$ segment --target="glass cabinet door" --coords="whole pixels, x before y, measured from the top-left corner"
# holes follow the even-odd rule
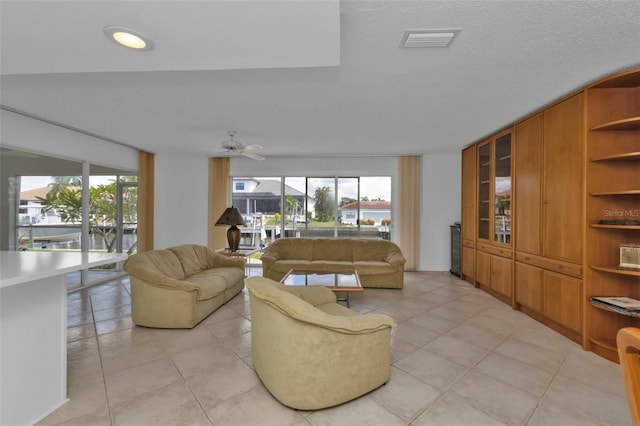
[[[493,222],[494,226],[493,233],[493,241],[506,244],[511,244],[511,191],[512,187],[511,180],[511,134],[509,133],[495,139],[494,145],[494,177]]]
[[[491,179],[490,175],[491,153],[491,143],[487,142],[478,148],[478,234],[478,238],[488,240],[490,235],[490,193]]]

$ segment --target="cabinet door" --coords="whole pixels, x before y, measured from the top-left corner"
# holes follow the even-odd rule
[[[548,257],[580,263],[582,252],[582,210],[583,188],[583,97],[582,92],[544,111],[544,163],[543,254]]]
[[[462,250],[462,265],[461,265],[463,277],[469,282],[474,283],[475,265],[475,250],[467,247],[463,247]]]
[[[516,204],[514,208],[515,236],[515,244],[516,250],[534,254],[542,254],[541,232],[542,176],[543,133],[543,114],[538,114],[516,125],[515,130],[514,188]]]
[[[489,141],[478,146],[477,165],[478,163],[477,202],[477,239],[489,240],[491,229],[490,231],[491,201],[490,197],[491,191],[491,174],[490,170],[491,160],[491,143]]]
[[[489,288],[491,281],[491,255],[483,252],[477,251],[476,254],[476,282],[481,285],[488,286]]]
[[[494,141],[493,156],[493,217],[491,222],[493,225],[493,242],[504,244],[511,244],[511,213],[512,177],[511,132],[496,137]]]
[[[491,282],[490,287],[494,290],[510,298],[512,294],[512,270],[513,260],[508,259],[497,256],[491,256]]]
[[[476,237],[476,229],[475,225],[476,211],[475,205],[476,171],[476,146],[474,145],[462,151],[462,175],[461,190],[462,194],[461,201],[461,231],[463,240],[474,241]]]
[[[544,315],[551,319],[576,331],[581,333],[581,289],[582,281],[574,278],[548,271],[544,271],[543,275],[544,291]]]
[[[543,270],[539,268],[528,265],[522,263],[516,262],[515,267],[515,290],[516,302],[521,305],[540,313],[542,313],[543,277]]]

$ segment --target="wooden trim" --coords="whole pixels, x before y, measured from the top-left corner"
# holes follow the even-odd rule
[[[422,169],[422,158],[418,156],[399,157],[399,192],[398,215],[399,221],[398,243],[406,260],[405,270],[410,271],[416,271],[418,267],[419,253],[420,217],[420,212]]]
[[[154,249],[154,216],[155,172],[155,155],[144,151],[139,151],[138,166],[138,242],[137,251],[142,252]]]
[[[208,186],[208,237],[207,242],[210,249],[215,250],[222,248],[227,247],[226,227],[215,227],[216,221],[229,205],[230,199],[229,183],[230,161],[229,157],[215,157],[209,159]]]

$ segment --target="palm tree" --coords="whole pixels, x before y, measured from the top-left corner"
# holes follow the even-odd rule
[[[51,188],[51,192],[57,193],[69,187],[75,187],[77,188],[82,187],[82,176],[53,176],[51,181],[48,186]]]
[[[286,198],[285,203],[285,207],[288,212],[294,217],[294,221],[298,210],[300,207],[300,202],[291,195],[287,195]]]
[[[335,218],[335,210],[334,201],[331,196],[332,192],[329,187],[325,186],[326,187],[318,187],[315,191],[315,205],[316,219],[321,222],[329,222]]]

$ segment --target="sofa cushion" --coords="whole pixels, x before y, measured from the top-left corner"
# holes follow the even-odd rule
[[[359,275],[374,275],[391,274],[397,271],[388,263],[380,261],[358,261],[352,263]]]
[[[352,258],[354,262],[361,261],[384,261],[389,253],[391,248],[389,243],[385,240],[367,239],[360,239],[358,240],[354,240],[352,246],[353,253]]]
[[[291,269],[308,270],[310,269],[311,262],[306,260],[292,259],[286,260],[280,260],[273,264],[274,265],[270,268],[274,271],[279,272],[285,274],[291,270]]]
[[[336,271],[353,270],[353,262],[347,261],[341,261],[337,260],[333,261],[327,260],[315,260],[317,261],[312,261],[306,269],[317,271]]]
[[[143,279],[149,279],[153,280],[156,276],[160,275],[179,280],[185,277],[184,271],[178,258],[171,250],[166,249],[162,250],[156,250],[137,253],[129,258],[126,263],[126,269],[128,273],[141,277]]]
[[[352,239],[339,239],[319,238],[314,240],[313,241],[313,255],[312,260],[344,261],[348,262],[352,261]]]
[[[284,238],[277,240],[277,244],[276,257],[278,260],[283,259],[304,260],[308,261],[312,260],[313,248],[313,244],[309,239],[289,238]]]
[[[188,277],[196,273],[209,268],[210,267],[209,262],[210,250],[206,247],[197,245],[187,244],[169,248],[178,258],[182,266],[184,272],[184,276]]]
[[[194,274],[184,279],[183,281],[198,285],[198,295],[196,299],[199,301],[209,299],[223,293],[227,287],[227,281],[222,275],[212,274],[208,271],[205,271],[200,273]]]

